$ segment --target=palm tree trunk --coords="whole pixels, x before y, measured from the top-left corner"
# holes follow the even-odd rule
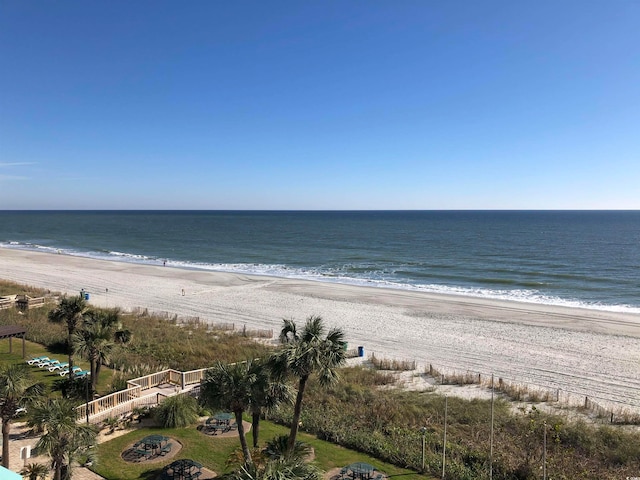
[[[254,448],[258,448],[259,444],[259,433],[260,413],[261,415],[260,409],[257,409],[252,412],[252,424],[253,446]]]
[[[246,439],[242,417],[242,409],[234,412],[235,413],[236,423],[237,424],[239,437],[245,461],[245,465],[252,465],[253,463]]]
[[[298,431],[304,392],[309,375],[301,376],[299,383],[298,391],[295,404],[290,433],[288,440],[287,447],[287,454],[291,453],[294,448]]]
[[[93,354],[90,359],[90,372],[91,380],[90,378],[92,390],[93,391],[96,389],[97,381],[98,360]]]
[[[72,381],[73,380],[75,376],[73,369],[74,365],[73,364],[73,356],[72,335],[73,331],[69,328],[68,342],[68,346],[69,352],[68,356],[69,370],[69,377]]]
[[[9,449],[10,427],[10,420],[4,419],[2,421],[2,466],[9,469]]]

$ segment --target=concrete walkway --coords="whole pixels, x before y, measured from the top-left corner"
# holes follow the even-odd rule
[[[25,461],[20,458],[20,452],[22,447],[30,446],[32,451],[40,437],[37,435],[29,435],[30,430],[24,422],[11,423],[11,429],[9,447],[10,454],[9,459],[10,464],[9,469],[18,473],[21,471],[25,464],[38,463],[45,464],[48,468],[51,462],[51,458],[44,455],[29,458]],[[74,480],[100,480],[104,478],[84,467],[73,467],[73,476]],[[47,478],[53,479],[53,470]]]

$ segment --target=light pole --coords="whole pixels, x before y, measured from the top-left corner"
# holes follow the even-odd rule
[[[490,462],[489,469],[490,467],[489,474],[489,479],[492,480],[493,466],[493,452],[494,430],[494,376],[492,373],[491,380],[491,419],[490,442],[490,459],[489,457]]]
[[[425,469],[425,443],[427,428],[423,426],[420,430],[422,435],[422,463],[421,461],[422,467],[422,473],[424,473]]]
[[[443,444],[442,467],[442,479],[446,478],[445,477],[446,452],[446,447],[447,425],[447,419],[448,399],[446,395],[445,397],[445,401],[444,424],[444,429]]]
[[[86,423],[89,424],[89,380],[89,376],[85,376],[86,392],[86,402],[85,406],[86,414]]]

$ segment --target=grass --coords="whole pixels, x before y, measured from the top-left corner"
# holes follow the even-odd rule
[[[231,458],[238,458],[239,440],[237,436],[225,438],[206,436],[192,427],[178,429],[145,428],[136,430],[99,445],[97,451],[99,461],[91,468],[98,474],[110,480],[150,479],[157,475],[164,466],[179,458],[189,458],[197,461],[207,468],[214,471],[219,475],[230,471],[236,466],[227,462]],[[312,435],[301,433],[297,438],[312,445],[315,451],[315,463],[325,471],[359,461],[367,462],[391,476],[403,476],[408,480],[429,478],[408,470],[387,464],[367,455],[318,439]],[[176,457],[152,464],[137,464],[125,462],[120,455],[129,445],[149,434],[159,434],[167,436],[180,442],[184,446]],[[261,444],[278,435],[288,433],[288,428],[266,421],[261,421]],[[252,433],[248,432],[247,440],[252,445]]]
[[[20,364],[25,363],[30,358],[47,355],[51,358],[56,358],[64,363],[67,358],[67,354],[51,352],[42,345],[29,341],[25,341],[26,358],[22,359],[22,340],[13,338],[13,353],[9,353],[9,339],[4,339],[0,340],[0,362],[3,364]],[[49,372],[46,368],[41,369],[36,366],[29,366],[33,379],[44,384],[50,392],[55,381],[62,378],[57,371],[53,372]],[[97,388],[98,391],[106,391],[114,373],[111,369],[103,368],[100,374],[99,381]],[[85,369],[89,369],[89,363],[80,359],[74,358],[74,366],[79,366]]]

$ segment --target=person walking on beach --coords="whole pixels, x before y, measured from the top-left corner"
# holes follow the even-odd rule
[[[181,292],[183,297],[184,295],[185,297],[185,292],[184,287]]]

